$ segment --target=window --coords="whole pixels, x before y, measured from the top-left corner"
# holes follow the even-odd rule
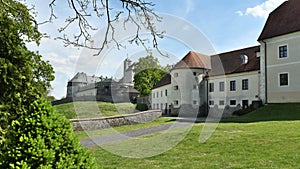
[[[159,109],[159,104],[157,104],[157,109]]]
[[[223,82],[219,82],[219,91],[222,92],[225,90],[225,83]]]
[[[178,85],[176,85],[175,87],[174,85],[174,90],[178,90]]]
[[[236,89],[236,81],[230,81],[230,91],[235,91]]]
[[[165,96],[169,95],[168,94],[168,91],[166,89],[165,91]]]
[[[225,104],[224,100],[220,100],[219,103],[219,105],[224,106],[222,105],[226,105]]]
[[[159,92],[157,92],[156,95],[157,99],[159,96]]]
[[[214,101],[213,100],[209,100],[209,105],[212,106],[214,105]]]
[[[153,109],[155,109],[155,104],[153,104]]]
[[[279,58],[284,58],[288,57],[288,46],[286,45],[282,45],[284,46],[279,46]]]
[[[155,97],[155,93],[152,93],[153,97],[154,99]]]
[[[230,104],[231,106],[235,106],[236,104],[236,100],[230,100]]]
[[[163,91],[161,91],[161,97],[163,97]]]
[[[197,89],[197,85],[193,85],[193,89]]]
[[[197,76],[197,72],[193,72],[193,75],[196,76]]]
[[[279,85],[282,86],[288,86],[289,84],[289,77],[288,73],[283,73],[279,74]]]
[[[248,90],[248,79],[244,79],[243,81],[242,79],[242,90]]]
[[[174,77],[178,77],[178,73],[174,73]]]
[[[209,83],[209,92],[214,92],[214,83]]]
[[[194,105],[197,105],[197,101],[195,99],[193,102]]]
[[[174,104],[175,106],[179,105],[179,101],[178,100],[174,100]]]

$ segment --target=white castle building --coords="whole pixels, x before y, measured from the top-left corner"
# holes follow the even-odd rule
[[[258,39],[260,45],[219,54],[212,56],[208,56],[191,51],[173,67],[169,74],[165,75],[156,85],[152,90],[151,101],[151,109],[162,109],[166,114],[178,114],[179,112],[200,113],[207,111],[207,107],[211,109],[216,108],[220,110],[228,110],[228,113],[238,109],[245,108],[251,105],[255,104],[300,102],[300,0],[287,0],[270,14],[264,27]]]

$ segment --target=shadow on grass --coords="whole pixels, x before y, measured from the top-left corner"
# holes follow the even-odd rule
[[[245,115],[233,118],[227,119],[223,119],[222,118],[221,123],[251,123],[255,122],[276,121],[295,121],[300,120],[300,103],[288,103],[284,104],[271,104],[267,105]]]

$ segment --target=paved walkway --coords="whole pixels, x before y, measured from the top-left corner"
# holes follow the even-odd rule
[[[164,131],[173,129],[181,127],[189,126],[194,124],[195,123],[187,122],[174,122],[176,123],[161,125],[162,126],[157,126],[146,128],[119,133],[101,136],[89,138],[90,139],[81,140],[81,144],[85,147],[89,148],[94,146],[108,144],[116,141],[120,141],[129,139],[137,137],[151,134]]]

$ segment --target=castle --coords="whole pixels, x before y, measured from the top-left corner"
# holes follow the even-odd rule
[[[229,116],[233,111],[255,105],[271,103],[279,103],[300,102],[300,8],[300,0],[287,0],[270,14],[264,27],[258,39],[260,45],[243,49],[227,52],[212,56],[208,56],[191,51],[177,63],[169,73],[158,82],[152,91],[150,100],[152,109],[161,109],[165,114],[177,115],[180,113],[207,113],[207,110],[213,110],[217,113],[223,112]]]
[[[119,80],[111,78],[103,77],[102,76],[98,77],[94,75],[90,76],[85,73],[81,72],[77,73],[72,79],[68,81],[67,90],[67,94],[66,96],[67,100],[78,101],[89,101],[97,100],[95,101],[116,102],[136,102],[136,99],[139,93],[138,91],[134,89],[134,85],[133,80],[134,75],[133,71],[134,63],[127,58],[124,61],[123,77]]]

